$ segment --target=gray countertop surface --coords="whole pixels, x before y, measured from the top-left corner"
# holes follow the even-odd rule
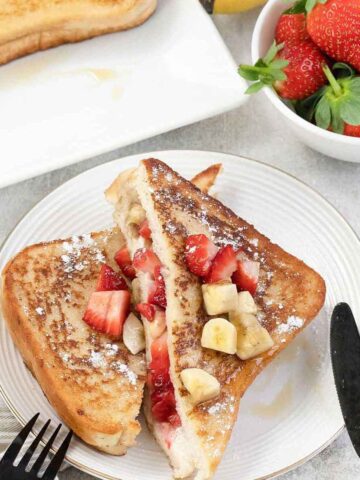
[[[55,188],[74,176],[92,167],[126,155],[154,150],[179,149],[194,149],[219,151],[239,154],[266,162],[294,175],[318,191],[342,213],[359,235],[360,231],[359,196],[360,164],[352,164],[334,160],[323,156],[311,150],[298,141],[283,122],[279,115],[266,100],[265,96],[261,94],[250,98],[245,106],[226,114],[143,141],[138,143],[41,176],[7,188],[0,190],[1,219],[0,224],[0,241],[3,241],[15,225],[32,206]],[[319,455],[294,471],[282,476],[284,480],[351,480],[360,478],[360,462],[352,448],[347,434],[343,433],[335,442]],[[218,16],[214,20],[237,62],[250,62],[250,43],[252,30],[259,11],[255,10],[245,14],[230,16]],[[61,480],[87,480],[91,477],[71,468],[60,474]]]

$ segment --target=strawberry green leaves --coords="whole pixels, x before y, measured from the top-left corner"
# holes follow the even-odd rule
[[[276,42],[274,41],[266,55],[257,61],[254,66],[243,64],[239,66],[238,73],[247,80],[254,82],[245,92],[247,94],[255,93],[263,88],[265,85],[272,86],[274,82],[286,80],[287,77],[283,70],[289,63],[287,60],[277,58],[278,52],[283,48],[283,44],[276,45]]]
[[[304,13],[308,13],[318,4],[324,4],[328,1],[326,0],[300,0],[296,2],[295,1],[294,5],[284,12],[284,13],[291,14]]]
[[[353,69],[344,63],[338,63],[333,66],[333,70],[337,73],[337,78],[328,66],[324,66],[324,72],[328,80],[329,85],[321,89],[311,97],[295,104],[295,109],[297,113],[307,120],[312,121],[314,118],[316,125],[324,129],[328,129],[343,135],[346,125],[356,126],[360,125],[360,77],[356,77]]]
[[[326,89],[316,108],[315,116],[316,124],[322,128],[330,129],[337,133],[343,133],[345,123],[352,125],[360,125],[360,77],[355,77],[352,75],[345,77],[336,79],[329,67],[325,66],[324,72],[328,79],[329,85]]]

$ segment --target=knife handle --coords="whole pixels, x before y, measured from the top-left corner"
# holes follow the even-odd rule
[[[207,12],[211,14],[214,13],[223,13],[228,14],[241,12],[255,7],[264,4],[267,0],[200,0],[200,2],[204,7]]]

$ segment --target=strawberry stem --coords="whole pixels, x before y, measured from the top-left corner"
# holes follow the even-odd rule
[[[328,66],[326,64],[323,68],[324,73],[326,76],[331,86],[336,97],[340,97],[343,93],[342,89],[340,85],[337,81],[335,77]]]

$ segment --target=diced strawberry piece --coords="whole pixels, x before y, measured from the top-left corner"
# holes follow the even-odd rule
[[[102,333],[105,333],[115,338],[120,338],[122,331],[123,325],[128,315],[130,307],[130,293],[126,290],[121,290],[117,291],[110,291],[94,292],[91,296],[87,308],[83,317],[84,321],[94,329]]]
[[[84,314],[83,319],[87,324],[97,331],[102,332],[106,322],[106,317],[111,297],[113,292],[110,291],[106,292],[96,292],[92,293],[88,303],[87,308]]]
[[[131,297],[129,291],[119,291],[113,292],[112,299],[111,297],[106,319],[106,325],[105,332],[113,337],[120,338],[123,329],[123,325],[128,316],[130,309],[130,305]]]
[[[198,276],[206,276],[210,269],[212,261],[216,255],[218,250],[217,246],[205,235],[200,234],[196,235],[191,235],[186,239],[185,252],[185,259],[190,272]]]
[[[151,354],[152,360],[149,365],[150,369],[154,367],[155,368],[169,368],[170,364],[168,351],[167,340],[167,333],[164,333],[162,336],[153,341],[151,348]]]
[[[236,254],[232,246],[228,245],[227,246],[221,247],[214,259],[212,263],[210,271],[205,280],[207,284],[208,283],[213,283],[225,280],[230,279],[232,275],[236,270],[237,264]]]
[[[125,247],[117,252],[115,255],[115,260],[116,262],[119,266],[124,275],[130,279],[134,279],[136,275],[135,269],[133,267],[128,249]]]
[[[138,312],[148,320],[148,321],[152,322],[155,318],[156,310],[155,306],[149,303],[138,303],[135,308],[137,312]]]
[[[139,235],[146,239],[150,240],[151,238],[152,233],[150,228],[149,225],[148,220],[145,219],[141,224],[139,227]]]
[[[152,411],[155,420],[159,422],[165,422],[169,421],[170,417],[172,418],[175,413],[176,416],[176,405],[174,393],[173,388],[171,388],[161,393],[161,399],[155,402],[153,402]]]
[[[174,392],[174,388],[171,381],[169,371],[170,363],[167,345],[167,334],[165,333],[154,341],[151,347],[151,351],[152,359],[149,365],[149,375],[148,382],[151,392],[152,413],[155,420],[159,422],[165,422],[170,423],[173,427],[177,427],[181,425],[181,421],[176,410],[176,402]]]
[[[148,301],[149,303],[154,304],[162,308],[166,309],[167,304],[165,287],[165,283],[162,275],[160,271],[162,266],[157,266],[154,272],[154,276],[155,280],[150,290]]]
[[[149,273],[153,276],[155,276],[156,267],[161,267],[161,263],[159,259],[155,253],[151,249],[141,248],[143,249],[138,249],[135,253],[133,261],[133,265],[135,269],[144,273]]]
[[[168,422],[173,426],[176,428],[181,426],[181,420],[179,415],[176,410],[176,404],[175,407],[175,412],[168,416]]]
[[[128,288],[127,284],[124,278],[120,274],[116,272],[109,266],[105,264],[101,266],[100,273],[97,284],[96,291],[108,291],[123,290],[127,290]]]
[[[237,261],[237,268],[236,272],[232,275],[232,280],[237,286],[238,290],[243,291],[249,291],[253,295],[255,294],[258,282],[260,270],[260,263],[255,261],[247,260]]]

